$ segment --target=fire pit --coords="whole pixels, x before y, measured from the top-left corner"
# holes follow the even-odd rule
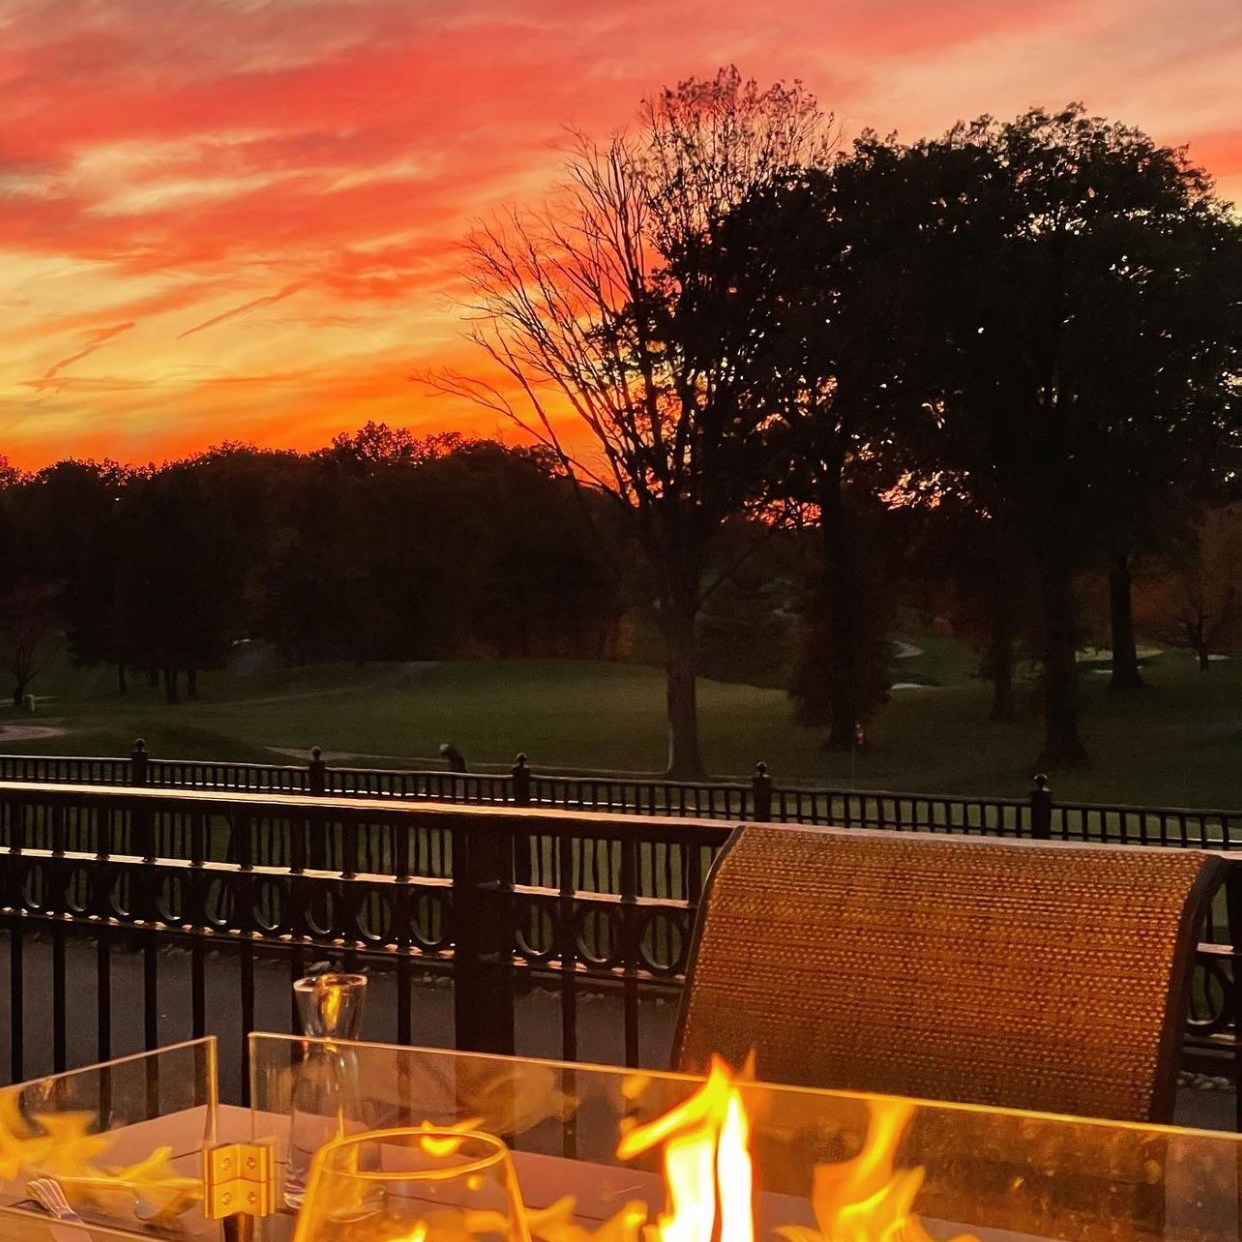
[[[245,1109],[218,1103],[213,1040],[202,1040],[10,1088],[0,1093],[0,1239],[78,1242],[125,1237],[317,1242],[587,1242],[916,1242],[1121,1239],[1220,1242],[1238,1240],[1242,1145],[1237,1137],[755,1084],[719,1064],[708,1079],[363,1043],[254,1035],[250,1051],[252,1107]],[[335,1139],[358,1154],[322,1161],[291,1207],[285,1196],[291,1134],[305,1133],[308,1107],[331,1119]],[[27,1186],[39,1177],[57,1182],[82,1220],[53,1221]],[[335,1089],[307,1097],[306,1065],[330,1065]]]

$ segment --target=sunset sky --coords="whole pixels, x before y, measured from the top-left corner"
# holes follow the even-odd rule
[[[1228,197],[1242,199],[1242,4],[1237,0],[783,0],[95,0],[0,0],[0,453],[29,468],[69,455],[156,461],[230,438],[304,449],[373,418],[428,431],[450,426],[493,434],[496,419],[421,390],[407,378],[421,368],[476,365],[462,339],[458,242],[472,220],[507,202],[536,200],[555,175],[570,123],[600,138],[631,121],[643,94],[731,62],[762,83],[800,76],[850,135],[866,125],[912,139],[984,111],[1009,117],[1031,105],[1083,100],[1091,111],[1145,127],[1164,143],[1188,143]]]

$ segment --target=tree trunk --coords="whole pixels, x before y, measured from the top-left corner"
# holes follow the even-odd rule
[[[696,610],[693,602],[683,600],[679,602],[666,601],[662,610],[666,645],[666,700],[669,742],[667,775],[671,778],[689,780],[700,779],[704,773],[698,736],[694,626]]]
[[[164,679],[166,699],[167,704],[175,704],[179,703],[178,684],[178,673],[176,668],[166,667],[164,671]]]
[[[841,462],[824,462],[819,491],[824,588],[824,662],[828,731],[827,746],[830,750],[849,751],[856,747],[859,715],[850,675],[851,661],[858,655],[851,640],[851,600],[847,559],[850,553],[842,491]]]
[[[148,688],[153,689],[158,688],[160,675],[158,668],[151,666],[146,669],[146,677]]]
[[[18,675],[13,693],[13,702],[15,707],[23,710],[25,706],[24,702],[28,680]]]
[[[1075,622],[1070,575],[1061,565],[1047,564],[1041,575],[1043,616],[1044,702],[1045,738],[1043,751],[1038,761],[1040,767],[1083,767],[1088,765],[1089,757],[1079,735]]]
[[[117,680],[118,692],[123,694],[127,692],[127,685],[126,668],[124,662],[117,662]]]
[[[1196,654],[1199,673],[1206,673],[1210,667],[1210,647],[1207,637],[1206,619],[1201,608],[1194,621],[1183,621],[1182,626],[1187,643]]]
[[[531,655],[531,642],[530,609],[525,582],[518,589],[517,608],[517,656],[522,659],[529,659]]]
[[[1121,690],[1141,688],[1144,684],[1139,667],[1133,623],[1132,604],[1132,578],[1128,558],[1118,555],[1109,574],[1110,612],[1112,659],[1112,672],[1109,689]]]
[[[197,668],[190,667],[187,671],[187,699],[192,701],[198,699]]]

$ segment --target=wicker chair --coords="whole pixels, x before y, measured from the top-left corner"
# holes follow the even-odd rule
[[[760,1079],[1135,1121],[1171,1120],[1189,972],[1199,922],[1222,871],[1220,860],[1201,852],[752,825],[738,830],[716,862],[704,893],[674,1050],[676,1067],[700,1072],[713,1051],[738,1065],[753,1048]]]

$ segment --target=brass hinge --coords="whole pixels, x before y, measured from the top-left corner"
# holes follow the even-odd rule
[[[205,1216],[214,1221],[239,1213],[259,1217],[270,1215],[276,1210],[276,1181],[273,1143],[233,1143],[206,1149],[204,1155]]]

